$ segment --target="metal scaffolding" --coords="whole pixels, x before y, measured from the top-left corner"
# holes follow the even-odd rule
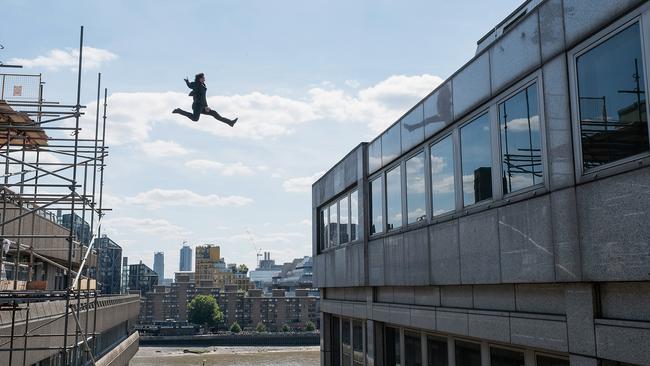
[[[11,317],[11,334],[0,336],[0,355],[8,353],[9,366],[15,364],[17,358],[21,358],[24,366],[28,351],[54,351],[57,356],[50,358],[50,364],[73,365],[94,364],[97,351],[97,313],[100,285],[96,281],[100,271],[99,248],[93,248],[94,239],[101,236],[101,222],[106,210],[102,202],[105,160],[108,155],[108,148],[105,143],[106,129],[107,89],[103,89],[103,106],[101,106],[101,73],[97,81],[97,103],[93,126],[82,119],[86,107],[80,104],[83,55],[83,28],[81,26],[75,104],[64,104],[44,100],[41,75],[12,74],[0,74],[0,160],[1,174],[0,195],[2,199],[0,210],[0,264],[2,268],[0,282],[0,318]],[[65,309],[62,314],[42,324],[30,327],[30,307],[47,300],[65,300]],[[61,343],[44,347],[30,347],[27,340],[31,337],[52,337]],[[56,321],[63,321],[62,329],[46,334],[37,331]],[[43,271],[43,265],[54,271]],[[23,357],[15,356],[18,351]]]

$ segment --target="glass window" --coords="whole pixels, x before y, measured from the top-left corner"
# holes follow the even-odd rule
[[[321,224],[321,249],[325,249],[329,247],[329,215],[328,208],[326,207],[322,209],[321,210],[320,214]]]
[[[576,63],[578,86],[580,129],[582,148],[583,166],[585,170],[648,151],[648,136],[645,94],[645,82],[639,24],[635,23],[577,58]]]
[[[339,244],[343,244],[349,242],[349,199],[347,195],[338,201],[340,202],[338,203],[340,215],[339,222]]]
[[[567,359],[556,358],[544,355],[537,355],[536,358],[536,365],[539,366],[569,366],[569,360]]]
[[[499,124],[501,140],[502,172],[503,192],[505,194],[541,183],[543,178],[542,174],[540,120],[539,115],[537,85],[533,84],[499,105]]]
[[[433,216],[439,215],[451,211],[455,210],[455,184],[453,144],[451,135],[441,140],[432,146],[430,151],[431,167],[432,200]]]
[[[342,324],[342,361],[343,359],[342,366],[351,366],[352,359],[351,338],[351,328],[349,319],[343,319]]]
[[[371,199],[370,206],[371,217],[370,234],[380,233],[383,232],[383,221],[382,204],[383,200],[382,195],[382,177],[378,177],[370,183],[370,195]]]
[[[386,177],[387,182],[386,187],[387,221],[387,230],[396,229],[402,227],[402,214],[401,183],[401,166],[398,166],[387,172]]]
[[[405,332],[404,338],[405,344],[405,366],[422,366],[422,356],[421,339],[420,334],[411,332]]]
[[[451,83],[447,83],[442,86],[433,94],[424,101],[424,114],[425,134],[425,138],[431,136],[448,124],[453,120],[452,111]]]
[[[382,165],[387,165],[401,154],[400,127],[400,123],[397,123],[383,133],[381,138],[382,154]]]
[[[457,340],[455,342],[455,350],[456,366],[481,366],[481,348],[479,343],[466,342]]]
[[[448,366],[448,358],[447,339],[427,336],[427,343],[428,366]]]
[[[338,244],[339,229],[338,224],[338,207],[337,203],[333,203],[329,208],[329,218],[330,235],[329,246],[332,247]]]
[[[425,177],[425,157],[424,152],[421,152],[409,159],[406,163],[406,182],[407,204],[407,218],[409,224],[426,220],[426,214]]]
[[[401,120],[401,131],[402,147],[403,151],[406,151],[422,142],[424,139],[424,128],[423,117],[424,119],[423,105],[419,104]]]
[[[359,366],[363,365],[364,361],[364,355],[363,332],[363,323],[359,321],[353,321],[353,360],[355,366]]]
[[[525,366],[524,353],[520,351],[511,350],[493,347],[490,347],[490,354],[491,366]]]
[[[353,241],[359,239],[359,231],[358,233],[359,228],[358,223],[359,225],[358,208],[358,191],[356,190],[351,193],[350,198],[350,203],[351,207],[350,212],[350,240]]]
[[[464,205],[467,206],[488,199],[492,198],[491,167],[492,163],[491,154],[490,125],[489,116],[487,113],[482,115],[460,129],[461,139],[461,155]]]
[[[394,328],[386,327],[385,330],[385,366],[401,366],[401,352],[400,337],[399,330]]]
[[[382,167],[382,155],[381,157],[382,151],[381,138],[377,138],[375,141],[371,142],[368,148],[369,162],[369,174],[374,172]]]
[[[332,366],[339,366],[340,364],[341,349],[340,324],[340,318],[336,317],[332,317]]]

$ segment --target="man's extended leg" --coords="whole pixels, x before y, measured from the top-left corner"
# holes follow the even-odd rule
[[[190,113],[179,108],[175,108],[172,113],[180,114],[190,119],[195,122],[199,120],[200,115],[200,111],[196,110],[193,111],[193,113]]]
[[[233,120],[228,119],[220,115],[214,110],[210,110],[210,112],[202,112],[205,114],[211,115],[211,116],[220,121],[227,124],[232,127],[236,122],[239,119],[237,118],[236,118]]]

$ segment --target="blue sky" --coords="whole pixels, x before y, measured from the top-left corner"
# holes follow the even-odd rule
[[[85,26],[86,64],[82,79],[83,98],[93,116],[97,73],[102,71],[103,85],[109,88],[108,143],[111,147],[106,174],[106,200],[114,209],[104,218],[104,231],[122,246],[131,263],[142,260],[151,266],[154,251],[165,251],[167,278],[178,269],[179,248],[185,239],[193,246],[206,243],[220,244],[225,260],[255,266],[255,249],[246,231],[250,230],[257,246],[280,262],[311,253],[311,182],[361,141],[369,141],[474,55],[477,40],[519,5],[521,1],[286,1],[78,1],[52,2],[5,0],[0,28],[0,60],[24,63],[26,73],[44,73],[46,99],[73,104],[77,74],[72,71],[80,24]],[[241,118],[233,129],[206,116],[196,123],[169,113],[177,106],[189,109],[191,102],[182,79],[198,72],[206,72],[209,104],[224,116]]]

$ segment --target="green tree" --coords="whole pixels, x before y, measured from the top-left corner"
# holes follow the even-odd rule
[[[261,322],[259,322],[256,327],[256,331],[259,332],[265,332],[267,331],[267,327]]]
[[[315,325],[312,321],[308,321],[306,324],[306,328],[305,326],[306,331],[310,331],[310,332],[315,330]]]
[[[249,270],[248,268],[245,264],[240,264],[238,268],[238,272],[246,274],[246,272],[247,274]]]
[[[286,324],[283,324],[281,329],[283,333],[284,332],[289,332],[290,330],[289,326],[285,323]]]
[[[239,324],[236,322],[235,322],[231,325],[230,330],[230,332],[234,333],[238,333],[241,332],[241,328]]]
[[[209,295],[197,295],[188,305],[188,320],[192,323],[202,325],[206,327],[213,326],[215,325],[223,319],[223,315],[214,297]]]

